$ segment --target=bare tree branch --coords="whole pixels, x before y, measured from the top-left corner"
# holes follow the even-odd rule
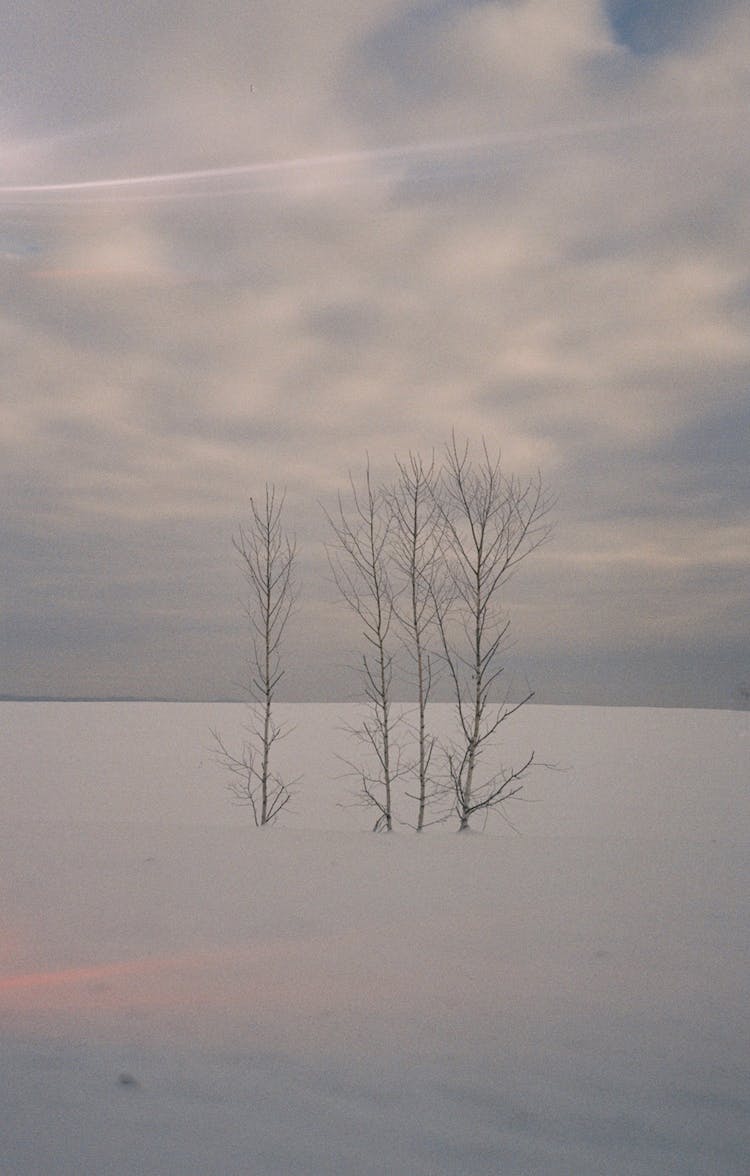
[[[394,611],[402,634],[402,644],[412,664],[417,696],[417,721],[416,725],[417,757],[414,771],[417,783],[417,811],[416,830],[421,831],[425,826],[427,807],[438,791],[430,775],[430,767],[436,740],[427,730],[426,713],[436,668],[436,660],[430,648],[436,621],[436,603],[444,592],[441,545],[443,530],[443,515],[436,500],[435,487],[437,477],[434,456],[427,466],[418,454],[410,453],[407,463],[397,459],[398,475],[394,485],[384,492],[390,515],[390,555],[396,573],[404,586],[394,599]]]
[[[374,776],[361,766],[356,769],[364,801],[378,812],[374,830],[391,831],[393,825],[392,788],[399,769],[394,759],[394,721],[391,710],[393,659],[390,642],[392,625],[395,613],[394,595],[387,560],[392,524],[383,493],[373,488],[368,458],[362,490],[358,489],[350,475],[351,500],[347,509],[339,495],[337,514],[333,516],[323,509],[333,534],[333,543],[327,550],[331,570],[340,595],[361,622],[366,651],[362,654],[360,670],[369,713],[356,734],[374,756],[378,770]]]
[[[445,451],[445,464],[432,494],[442,520],[442,548],[452,593],[433,597],[442,655],[453,688],[461,743],[447,746],[445,753],[460,829],[465,830],[473,813],[487,810],[519,794],[522,778],[533,762],[533,753],[520,769],[501,772],[479,781],[478,763],[501,724],[532,697],[531,692],[519,702],[509,703],[508,695],[496,705],[491,700],[504,668],[497,663],[509,625],[502,606],[501,590],[520,563],[546,539],[550,532],[548,517],[552,503],[543,487],[540,474],[526,482],[503,472],[500,455],[492,457],[484,440],[480,459],[474,463],[467,443],[460,448],[454,434]]]
[[[295,570],[296,544],[286,533],[282,520],[285,494],[278,494],[273,484],[266,484],[264,499],[259,503],[251,498],[249,526],[240,528],[231,543],[239,556],[247,588],[246,614],[251,635],[251,651],[247,685],[251,720],[246,728],[247,737],[238,756],[230,752],[217,733],[213,732],[219,762],[235,777],[228,786],[238,800],[250,806],[256,826],[264,826],[271,823],[291,798],[290,786],[271,770],[271,754],[274,744],[287,733],[274,717],[274,702],[277,689],[283,677],[282,644],[285,630],[296,600]]]

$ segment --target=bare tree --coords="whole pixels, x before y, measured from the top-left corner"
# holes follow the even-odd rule
[[[356,733],[369,750],[366,765],[349,764],[359,778],[363,803],[376,810],[375,831],[391,831],[393,824],[393,783],[400,770],[393,734],[394,723],[391,706],[393,657],[389,646],[394,612],[393,592],[387,564],[391,523],[383,492],[373,488],[368,458],[363,488],[358,490],[350,474],[351,504],[349,514],[339,494],[337,515],[325,514],[334,536],[334,543],[328,550],[329,563],[340,594],[361,622],[365,646],[360,666],[368,712]],[[368,766],[374,755],[374,769]]]
[[[404,636],[403,645],[412,664],[417,696],[417,756],[415,768],[417,810],[416,831],[424,829],[428,804],[437,793],[429,774],[436,738],[428,732],[426,715],[435,669],[435,661],[430,648],[436,620],[436,602],[443,596],[441,583],[443,516],[436,498],[436,477],[434,455],[427,466],[419,455],[410,452],[407,463],[397,459],[398,476],[394,485],[386,494],[391,520],[390,554],[396,571],[404,581],[405,591],[394,599],[394,610]]]
[[[231,542],[240,559],[248,591],[246,610],[251,636],[251,651],[247,686],[251,718],[240,755],[230,752],[217,732],[212,732],[218,751],[218,758],[234,777],[229,786],[236,798],[250,806],[257,826],[265,826],[274,820],[291,796],[289,787],[271,767],[271,755],[274,745],[287,732],[274,716],[274,705],[277,689],[284,675],[282,663],[282,642],[287,623],[295,603],[295,542],[285,531],[282,520],[285,495],[277,493],[275,486],[267,484],[263,502],[250,501],[250,521],[247,528],[241,527]]]
[[[507,690],[499,703],[493,703],[503,669],[498,661],[509,626],[502,605],[501,590],[520,562],[546,539],[550,529],[546,520],[551,504],[539,475],[525,482],[503,473],[500,456],[492,458],[484,441],[479,462],[471,460],[468,443],[460,449],[454,433],[448,446],[435,497],[444,523],[443,543],[451,597],[436,598],[436,614],[443,656],[455,696],[459,735],[446,749],[446,761],[460,829],[466,830],[473,814],[491,809],[521,791],[523,777],[533,761],[533,751],[521,768],[495,771],[482,778],[479,774],[480,760],[501,724],[533,696],[533,692],[512,704]]]

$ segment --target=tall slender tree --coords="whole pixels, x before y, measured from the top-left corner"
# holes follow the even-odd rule
[[[290,787],[272,767],[272,749],[286,732],[275,716],[274,705],[278,688],[284,675],[282,644],[287,624],[296,600],[295,568],[296,544],[284,528],[282,517],[285,497],[273,484],[267,484],[262,502],[251,499],[249,525],[240,528],[233,540],[247,586],[246,612],[251,638],[247,688],[251,718],[246,728],[247,735],[239,755],[230,752],[218,734],[213,732],[219,759],[232,775],[230,789],[237,799],[250,806],[256,825],[264,826],[272,822],[291,798]]]
[[[431,648],[436,631],[436,604],[444,593],[441,550],[443,531],[443,517],[436,498],[436,475],[434,455],[427,465],[418,454],[410,453],[407,461],[397,460],[398,476],[393,486],[385,494],[391,517],[390,553],[396,574],[403,583],[403,590],[394,598],[394,610],[400,627],[416,690],[416,723],[417,753],[414,771],[417,807],[416,830],[421,831],[425,827],[428,805],[437,793],[430,769],[436,738],[428,731],[427,710],[437,663]]]
[[[445,461],[434,497],[443,521],[443,546],[451,594],[436,599],[436,614],[443,656],[455,697],[459,736],[446,750],[447,766],[460,829],[466,830],[473,814],[490,809],[518,794],[534,756],[533,752],[520,767],[480,774],[481,758],[501,725],[533,696],[533,692],[512,703],[508,691],[498,691],[503,668],[499,661],[509,624],[503,607],[502,590],[517,566],[549,536],[547,517],[552,505],[539,474],[525,482],[504,472],[499,455],[492,457],[484,441],[479,461],[472,461],[468,443],[460,448],[454,434],[445,451]],[[493,702],[499,692],[502,701]]]
[[[361,656],[360,670],[367,710],[361,725],[355,732],[367,749],[364,763],[350,765],[358,775],[363,803],[376,810],[375,830],[391,831],[393,826],[393,784],[401,770],[394,735],[391,692],[392,688],[393,656],[391,645],[394,610],[393,590],[388,565],[389,545],[392,523],[384,493],[373,486],[368,458],[363,485],[359,490],[350,474],[351,499],[347,507],[339,494],[337,514],[333,516],[325,512],[333,535],[333,542],[328,549],[329,562],[336,585],[342,597],[360,621],[365,647]]]

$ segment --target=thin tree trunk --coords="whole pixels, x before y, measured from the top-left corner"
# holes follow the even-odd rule
[[[286,536],[282,522],[284,495],[278,496],[274,486],[266,485],[265,503],[261,506],[251,499],[250,523],[247,529],[241,527],[232,544],[240,557],[249,592],[246,612],[250,628],[252,649],[248,679],[249,707],[253,722],[240,754],[236,755],[227,749],[220,737],[214,732],[219,759],[240,782],[230,784],[231,790],[238,800],[250,806],[256,825],[263,827],[272,821],[288,801],[291,795],[287,786],[272,770],[272,745],[286,733],[274,720],[273,707],[276,690],[284,674],[280,652],[286,626],[295,602],[294,567],[296,551],[294,541]]]
[[[453,686],[461,731],[460,747],[455,742],[445,749],[461,831],[468,829],[472,814],[495,806],[520,792],[522,776],[532,762],[533,754],[518,771],[501,769],[479,777],[479,764],[485,749],[503,721],[531,696],[514,705],[505,700],[486,713],[492,690],[503,670],[495,664],[509,623],[503,617],[501,589],[518,563],[545,540],[550,531],[544,520],[550,506],[539,476],[525,484],[502,474],[499,456],[492,460],[485,444],[478,467],[471,461],[468,444],[460,451],[454,435],[446,450],[446,463],[435,495],[445,523],[445,548],[455,595],[445,606],[438,605],[438,624],[445,660]]]
[[[383,492],[373,491],[368,462],[363,493],[358,492],[350,475],[353,507],[348,515],[339,497],[337,517],[326,516],[334,534],[335,544],[328,552],[329,563],[337,586],[343,598],[362,623],[365,642],[372,652],[363,654],[361,669],[370,716],[355,733],[376,759],[375,773],[367,764],[349,764],[360,778],[363,804],[374,807],[378,813],[375,830],[393,831],[393,781],[398,769],[393,763],[394,754],[390,700],[392,660],[388,643],[394,607],[386,560],[391,525]]]

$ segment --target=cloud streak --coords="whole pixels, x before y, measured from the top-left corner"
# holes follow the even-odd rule
[[[197,185],[204,187],[228,180],[334,170],[340,167],[407,162],[425,159],[438,163],[443,159],[456,156],[493,157],[504,148],[539,146],[558,141],[614,134],[624,131],[665,128],[741,114],[740,106],[706,106],[688,111],[681,109],[654,111],[626,117],[589,120],[516,129],[493,135],[468,136],[461,139],[441,139],[373,148],[311,155],[288,159],[275,159],[218,167],[148,174],[34,183],[0,184],[0,197],[47,196],[78,194],[84,197],[102,192],[158,187],[175,187],[179,192]]]

